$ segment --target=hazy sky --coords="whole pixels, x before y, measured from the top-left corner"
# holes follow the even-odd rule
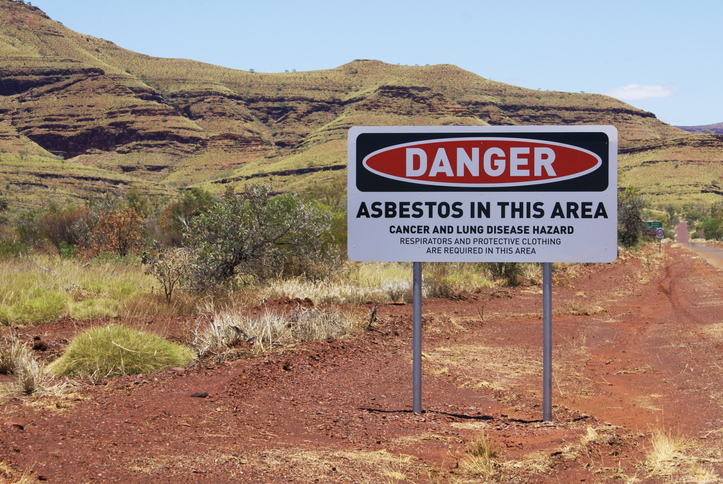
[[[367,0],[354,2],[341,0],[33,0],[30,2],[72,30],[111,41],[124,48],[152,56],[191,59],[232,68],[265,72],[302,71],[334,68],[356,59],[374,59],[401,65],[452,64],[492,80],[534,89],[609,94],[655,114],[660,120],[675,125],[698,125],[723,122],[723,0],[606,0],[444,0]]]

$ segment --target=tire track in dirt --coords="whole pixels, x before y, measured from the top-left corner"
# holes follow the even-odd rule
[[[588,410],[599,415],[601,409],[612,420],[634,428],[671,428],[686,434],[703,434],[723,428],[723,389],[717,378],[711,379],[706,376],[720,371],[720,351],[723,329],[719,322],[723,307],[721,292],[723,276],[715,269],[677,244],[666,249],[669,256],[663,268],[661,279],[629,304],[639,310],[613,315],[612,325],[620,335],[614,345],[599,344],[589,349],[594,366],[588,369],[591,379],[596,379],[596,392],[608,396],[606,404],[605,399],[595,399],[602,408]]]

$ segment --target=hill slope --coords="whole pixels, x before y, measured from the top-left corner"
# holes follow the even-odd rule
[[[42,11],[18,1],[0,0],[0,134],[2,169],[7,176],[6,189],[19,205],[33,206],[41,200],[85,198],[88,191],[121,191],[134,184],[155,193],[169,193],[176,188],[199,183],[216,192],[229,183],[237,184],[272,176],[278,189],[293,190],[343,174],[346,164],[346,132],[353,125],[481,125],[612,124],[619,129],[621,149],[635,151],[660,141],[681,138],[684,146],[692,135],[659,121],[654,115],[604,95],[530,90],[492,81],[450,65],[415,67],[390,65],[378,61],[360,60],[329,70],[267,74],[228,69],[188,60],[155,58],[125,50],[107,41],[76,33],[47,17]],[[58,195],[55,176],[43,178],[42,167],[57,164],[61,158],[68,181]],[[90,186],[80,182],[96,176],[99,180]],[[27,172],[32,181],[12,174]]]

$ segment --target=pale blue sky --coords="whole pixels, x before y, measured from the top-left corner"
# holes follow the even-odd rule
[[[653,112],[662,121],[676,125],[698,125],[723,122],[723,0],[653,1],[625,0],[592,1],[582,0],[459,0],[429,1],[366,0],[355,2],[340,0],[30,0],[54,19],[77,32],[109,40],[121,47],[152,56],[193,59],[227,67],[262,72],[304,71],[333,68],[356,59],[374,59],[402,65],[453,64],[486,78],[533,89],[612,94],[637,107]]]

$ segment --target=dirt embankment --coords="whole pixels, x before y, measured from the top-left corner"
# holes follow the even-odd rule
[[[342,340],[306,343],[262,358],[206,362],[189,368],[109,380],[95,386],[78,380],[73,396],[33,398],[6,397],[0,407],[0,458],[10,473],[29,469],[33,480],[61,483],[110,482],[138,483],[147,482],[484,482],[470,467],[469,443],[483,435],[490,438],[496,451],[487,481],[498,482],[714,482],[723,475],[723,324],[719,321],[723,302],[723,275],[680,244],[621,256],[614,264],[574,265],[553,273],[553,423],[542,422],[542,294],[539,286],[483,290],[457,301],[433,300],[424,302],[424,345],[423,414],[412,413],[411,305],[381,306],[373,330]],[[16,329],[28,342],[37,336],[48,345],[44,355],[57,352],[82,328],[108,321],[86,322],[62,321],[43,327]],[[667,461],[652,458],[652,438],[657,433],[687,443]],[[176,318],[142,322],[146,328],[172,336],[189,322]]]

